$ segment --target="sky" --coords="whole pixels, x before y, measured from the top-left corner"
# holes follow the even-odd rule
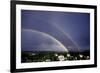
[[[24,29],[31,29],[35,30],[48,34],[52,36],[62,43],[65,47],[69,48],[70,51],[80,51],[89,50],[90,48],[90,14],[88,13],[84,13],[68,12],[48,11],[44,11],[28,10],[21,10],[21,28]],[[23,36],[22,38],[24,38]]]

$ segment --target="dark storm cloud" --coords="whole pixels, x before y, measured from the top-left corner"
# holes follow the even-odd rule
[[[57,12],[51,11],[53,12],[49,11],[42,11],[22,10],[21,15],[21,20],[22,28],[27,29],[32,29],[39,30],[39,31],[47,33],[58,39],[58,40],[66,46],[68,47],[67,45],[72,43],[67,41],[69,41],[69,40],[66,36],[66,34],[69,35],[70,38],[73,38],[71,39],[80,46],[81,51],[87,49],[87,47],[89,51],[90,39],[90,15],[87,13],[83,13],[67,12]],[[74,51],[76,51],[75,49]]]
[[[24,51],[46,51],[59,52],[68,52],[67,48],[66,48],[59,42],[54,38],[48,34],[45,34],[45,33],[34,30],[26,29],[22,29],[21,33],[22,31],[22,37],[21,35],[22,39],[21,38],[22,43],[21,41],[22,49]]]

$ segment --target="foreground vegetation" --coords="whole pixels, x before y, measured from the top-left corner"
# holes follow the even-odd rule
[[[46,62],[59,61],[67,61],[80,60],[86,60],[90,59],[89,53],[86,52],[82,53],[71,52],[69,53],[64,52],[64,53],[48,52],[29,52],[23,51],[21,55],[21,62],[23,63],[36,62]]]

